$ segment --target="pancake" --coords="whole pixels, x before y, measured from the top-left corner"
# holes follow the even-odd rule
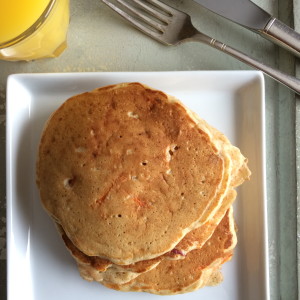
[[[137,83],[131,83],[105,87],[70,98],[51,116],[44,130],[41,140],[37,165],[37,182],[42,203],[47,211],[62,227],[74,245],[86,255],[101,257],[119,265],[127,265],[140,261],[152,259],[171,251],[186,234],[207,221],[219,208],[230,183],[231,161],[229,156],[216,145],[212,136],[200,122],[196,122],[187,109],[171,96]]]
[[[156,266],[160,261],[160,257],[151,260],[143,261],[138,262],[130,265],[114,265],[111,261],[95,256],[88,256],[77,248],[68,237],[61,226],[58,224],[56,224],[58,229],[67,248],[71,253],[74,258],[78,263],[85,264],[89,265],[99,272],[106,272],[109,268],[118,269],[118,271],[130,271],[136,273],[142,273],[147,271]]]
[[[236,197],[236,190],[231,189],[227,194],[220,208],[214,216],[201,226],[193,230],[186,235],[182,241],[178,243],[172,251],[175,255],[171,256],[174,260],[179,257],[176,254],[182,257],[188,254],[192,250],[197,249],[201,249],[208,239],[211,237],[219,223],[223,218],[226,212],[232,204]]]
[[[220,270],[220,268],[216,268],[208,278],[205,284],[207,286],[216,286],[220,284],[223,280],[223,276]],[[225,263],[224,261],[223,264]]]
[[[198,228],[191,231],[178,243],[174,249],[167,253],[151,260],[142,261],[129,265],[117,265],[108,260],[97,257],[90,257],[86,255],[77,248],[75,246],[66,235],[62,228],[58,226],[66,246],[70,251],[77,263],[82,276],[84,278],[90,281],[94,280],[100,282],[107,282],[121,284],[125,283],[135,278],[141,274],[149,271],[156,267],[163,259],[183,259],[189,251],[196,249],[200,249],[210,237],[228,209],[233,202],[236,196],[236,190],[230,190],[226,196],[221,207],[214,217]]]
[[[231,258],[233,249],[237,241],[235,231],[235,227],[232,207],[227,212],[211,237],[200,250],[194,250],[188,253],[184,260],[163,260],[158,266],[152,270],[139,276],[130,282],[120,285],[110,283],[102,282],[105,286],[114,289],[124,291],[143,291],[156,294],[167,295],[183,293],[193,291],[207,284],[213,284],[213,277],[222,264]]]
[[[202,119],[196,114],[193,112],[189,112],[189,114],[194,120],[197,124],[200,127],[204,130],[209,134],[211,139],[215,141],[215,146],[222,152],[225,157],[229,157],[231,161],[232,167],[231,165],[230,187],[236,187],[242,184],[246,180],[250,179],[251,172],[247,165],[248,161],[242,154],[239,148],[232,145],[227,137],[222,133]],[[221,203],[217,198],[215,198],[200,219],[200,223],[206,222],[212,214],[212,211],[216,211],[220,207]]]

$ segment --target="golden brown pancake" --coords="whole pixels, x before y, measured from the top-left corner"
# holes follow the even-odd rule
[[[164,260],[154,269],[139,276],[127,283],[120,285],[104,282],[100,282],[110,288],[125,291],[144,291],[157,294],[163,294],[167,295],[188,292],[192,291],[204,286],[207,283],[212,284],[212,276],[219,267],[232,256],[232,251],[236,244],[236,236],[234,226],[232,207],[227,212],[211,237],[201,249],[189,252],[185,258],[181,260]]]
[[[88,256],[96,256],[107,259],[116,264],[130,264],[138,261],[151,259],[170,251],[189,232],[209,219],[220,206],[230,182],[231,161],[228,154],[217,147],[207,130],[194,120],[183,105],[170,96],[137,83],[131,83],[105,87],[70,98],[51,116],[43,133],[40,145],[37,169],[37,180],[43,205],[48,212],[62,227],[75,246]]]
[[[186,235],[175,247],[171,252],[179,252],[179,255],[185,255],[192,250],[197,249],[201,249],[208,239],[211,237],[219,223],[223,218],[226,212],[234,201],[236,197],[236,191],[232,189],[228,191],[228,192],[220,208],[214,216],[201,226],[193,230]],[[173,258],[179,258],[174,255]]]
[[[189,251],[196,249],[200,249],[210,237],[228,209],[233,202],[236,196],[236,191],[231,189],[227,194],[223,202],[221,207],[214,217],[198,228],[195,229],[190,232],[179,242],[174,249],[167,253],[151,260],[140,261],[129,265],[117,265],[108,260],[103,259],[99,257],[89,257],[79,250],[70,240],[66,235],[62,228],[58,225],[64,241],[67,247],[77,262],[80,270],[85,274],[86,266],[88,266],[89,272],[88,278],[99,282],[104,281],[120,284],[128,282],[141,274],[149,271],[156,267],[163,259],[183,259]],[[91,271],[91,266],[95,271]],[[87,277],[87,275],[83,275],[83,277]]]
[[[85,255],[85,259],[82,259],[83,253],[78,249],[69,241],[66,244],[73,256],[79,263],[88,264],[94,267],[95,271],[94,273],[98,281],[110,278],[109,281],[115,282],[119,284],[130,280],[136,277],[140,274],[148,271],[155,267],[163,259],[178,259],[183,258],[191,249],[200,249],[205,242],[211,235],[227,209],[232,203],[235,197],[236,192],[230,189],[229,191],[224,199],[220,208],[209,220],[198,228],[193,230],[184,237],[174,249],[154,259],[141,261],[128,265],[121,266],[114,264],[110,261],[99,257],[90,257]],[[246,160],[237,148],[232,146],[226,137],[207,124],[205,125],[219,142],[224,144],[223,148],[227,150],[229,154],[234,167],[231,171],[231,177],[230,186],[234,187],[240,184],[249,177],[250,172],[246,164]]]
[[[213,127],[208,124],[205,120],[201,119],[198,115],[193,112],[189,112],[190,115],[201,128],[207,132],[215,143],[215,145],[219,151],[223,153],[224,157],[229,157],[232,165],[231,168],[230,180],[229,187],[236,187],[242,184],[245,180],[249,180],[251,173],[247,165],[248,161],[242,154],[239,148],[233,146],[225,135]],[[200,219],[200,223],[206,222],[212,214],[212,211],[216,211],[220,206],[222,202],[218,201],[217,196],[211,203],[209,207]]]

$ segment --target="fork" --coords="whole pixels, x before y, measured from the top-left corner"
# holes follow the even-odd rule
[[[176,45],[190,41],[198,41],[213,47],[257,69],[262,71],[269,76],[291,89],[298,94],[300,94],[300,80],[292,76],[275,69],[221,42],[204,34],[196,29],[193,25],[189,15],[170,6],[158,0],[101,0],[115,11],[140,30],[154,39],[166,45]]]

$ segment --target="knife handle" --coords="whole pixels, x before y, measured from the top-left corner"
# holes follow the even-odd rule
[[[283,47],[297,56],[300,57],[300,34],[295,31],[274,17],[270,19],[270,20],[266,26],[263,30],[258,32],[262,35],[262,36],[279,45]]]

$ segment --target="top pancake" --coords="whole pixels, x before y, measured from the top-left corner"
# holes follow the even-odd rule
[[[170,250],[190,231],[198,224],[203,213],[209,215],[207,208],[211,205],[221,186],[224,187],[224,177],[229,182],[230,178],[225,177],[230,173],[224,162],[224,157],[207,132],[192,118],[184,107],[170,96],[137,83],[131,83],[105,87],[70,98],[51,116],[44,130],[40,144],[37,168],[37,180],[43,205],[48,212],[62,227],[75,246],[89,256],[100,256],[118,264],[127,264],[156,257]]]

